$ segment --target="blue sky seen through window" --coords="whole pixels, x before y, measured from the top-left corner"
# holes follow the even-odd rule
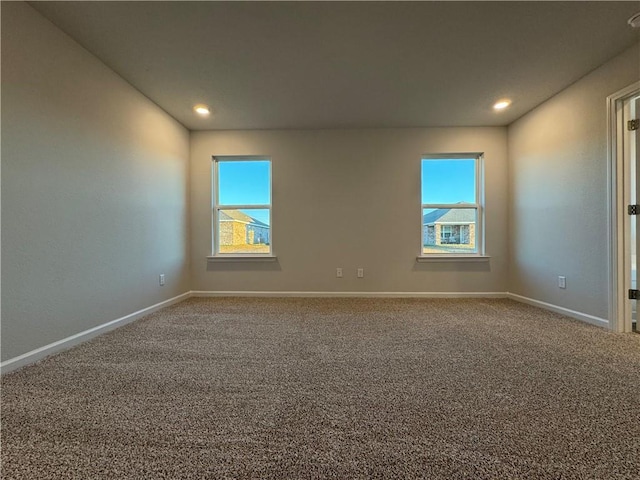
[[[270,194],[270,161],[264,160],[254,161],[218,161],[218,179],[219,205],[270,205],[271,201]],[[269,225],[270,224],[269,211],[264,209],[248,209],[243,212]]]
[[[450,204],[463,202],[468,203],[476,203],[475,159],[422,159],[422,188],[421,192],[422,204]]]

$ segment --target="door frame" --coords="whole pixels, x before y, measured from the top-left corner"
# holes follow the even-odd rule
[[[629,239],[625,238],[628,233],[625,227],[626,217],[626,210],[625,193],[629,187],[628,183],[629,179],[624,178],[625,165],[624,138],[626,131],[623,119],[624,103],[632,97],[640,95],[640,80],[622,89],[607,97],[607,146],[608,166],[607,170],[608,182],[608,230],[609,270],[608,274],[609,292],[609,328],[615,332],[631,332],[631,320],[628,314],[630,306],[625,293],[626,276],[630,274],[625,264],[626,250],[628,246]]]

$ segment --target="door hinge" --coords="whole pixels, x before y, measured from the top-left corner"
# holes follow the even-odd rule
[[[628,215],[636,215],[640,214],[640,205],[636,205],[638,204],[634,205],[628,205]]]
[[[640,298],[640,291],[635,289],[629,289],[628,292],[628,298],[634,300],[636,300]]]
[[[632,119],[627,122],[627,130],[632,131],[640,129],[640,119]]]

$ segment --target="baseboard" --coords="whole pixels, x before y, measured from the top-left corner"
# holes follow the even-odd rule
[[[4,374],[33,363],[46,357],[77,345],[93,338],[99,335],[127,324],[156,311],[182,301],[190,297],[192,292],[187,292],[125,316],[108,322],[52,343],[0,363],[0,372]]]
[[[608,320],[573,310],[515,294],[507,292],[337,292],[315,291],[191,291],[191,297],[315,297],[339,298],[343,297],[364,298],[508,298],[568,316],[590,324],[605,328],[609,328]]]
[[[559,306],[512,293],[507,293],[506,297],[516,301],[538,307],[565,315],[590,324],[609,329],[609,322],[608,320]]]
[[[192,297],[282,297],[369,298],[507,298],[568,316],[599,327],[609,328],[608,320],[566,308],[508,292],[343,292],[309,291],[190,291],[143,309],[44,346],[0,363],[0,372],[4,374],[33,363],[46,357],[77,345],[93,338],[101,334],[132,322],[144,316]]]
[[[343,297],[364,298],[470,298],[506,298],[507,292],[359,292],[315,291],[191,291],[192,297],[308,297],[312,298],[317,297],[326,297],[339,298]]]

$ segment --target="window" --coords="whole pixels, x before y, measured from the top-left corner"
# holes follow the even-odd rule
[[[272,256],[271,207],[271,160],[263,157],[213,157],[213,190],[212,194],[213,204],[213,255],[221,257],[226,256]]]
[[[422,232],[421,253],[423,257],[432,256],[479,255],[483,254],[482,241],[482,167],[480,154],[456,154],[454,155],[427,155],[422,158],[421,173]]]

